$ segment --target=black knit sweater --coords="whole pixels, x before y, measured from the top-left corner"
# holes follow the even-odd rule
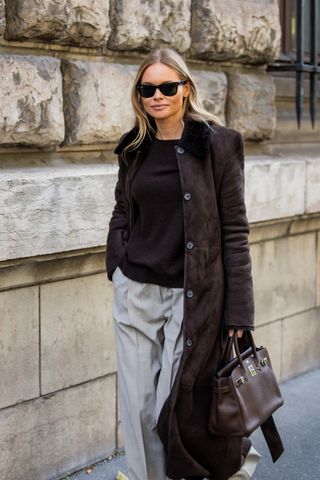
[[[178,165],[174,146],[177,144],[177,140],[163,140],[155,139],[152,144],[145,159],[134,177],[132,184],[132,195],[137,214],[135,223],[127,245],[127,250],[120,263],[120,268],[126,276],[134,280],[145,283],[151,283],[174,288],[183,287],[184,267],[184,233],[182,192]]]

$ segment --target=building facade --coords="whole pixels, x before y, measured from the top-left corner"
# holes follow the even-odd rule
[[[318,344],[320,322],[320,121],[312,130],[306,109],[301,129],[297,129],[294,109],[295,79],[291,74],[271,72],[266,68],[284,55],[284,25],[288,24],[288,2],[282,2],[282,30],[277,0],[86,0],[42,0],[0,0],[0,380],[0,477],[9,480],[52,480],[106,457],[122,446],[121,427],[117,403],[117,380],[111,307],[113,291],[105,273],[105,244],[110,216],[113,208],[117,163],[113,150],[120,135],[132,126],[133,116],[130,104],[130,87],[139,63],[147,51],[157,46],[171,46],[184,55],[197,83],[206,107],[221,118],[226,125],[241,131],[246,141],[246,196],[254,279],[256,314],[256,341],[268,347],[278,378],[283,380],[320,365]],[[309,94],[307,80],[305,90],[306,108]]]

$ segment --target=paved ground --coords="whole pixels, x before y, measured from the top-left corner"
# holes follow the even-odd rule
[[[274,465],[260,429],[251,436],[255,447],[262,455],[254,476],[254,480],[320,480],[320,368],[281,384],[281,390],[286,404],[276,412],[274,416],[276,423],[284,444],[285,452]],[[118,470],[126,473],[125,458],[122,454],[110,460],[97,463],[90,474],[86,473],[86,469],[72,475],[62,478],[70,480],[115,480]]]

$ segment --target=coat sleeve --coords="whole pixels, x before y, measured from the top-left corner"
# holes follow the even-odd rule
[[[248,238],[249,230],[244,195],[244,143],[242,135],[238,132],[230,129],[234,133],[227,149],[221,183],[219,199],[223,260],[225,273],[225,282],[226,288],[225,293],[224,326],[228,328],[235,328],[254,329],[254,300],[252,274],[252,266]]]
[[[128,221],[125,207],[121,181],[121,172],[120,159],[119,162],[118,177],[114,192],[115,200],[115,204],[109,224],[109,229],[107,237],[106,258],[106,267],[108,279],[112,281],[112,275],[125,252],[128,235]]]

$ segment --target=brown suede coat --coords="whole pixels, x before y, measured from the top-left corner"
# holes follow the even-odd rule
[[[253,328],[254,308],[250,253],[248,243],[249,230],[244,199],[244,147],[241,133],[222,126],[212,125],[213,133],[205,123],[186,120],[183,134],[176,148],[176,153],[181,179],[185,237],[185,242],[193,242],[193,248],[185,250],[184,288],[185,292],[183,328],[184,348],[178,372],[171,392],[161,412],[157,428],[166,450],[167,475],[174,480],[184,478],[226,480],[240,468],[243,456],[247,454],[251,442],[247,439],[213,436],[208,432],[207,425],[210,408],[212,380],[216,370],[228,326]],[[124,158],[121,154],[124,148],[136,135],[135,128],[122,137],[115,151],[119,156],[119,171],[115,194],[116,203],[110,223],[107,241],[107,272],[109,280],[125,251],[135,217],[130,190],[132,177],[139,167],[150,144],[150,138],[146,137],[140,148]]]

